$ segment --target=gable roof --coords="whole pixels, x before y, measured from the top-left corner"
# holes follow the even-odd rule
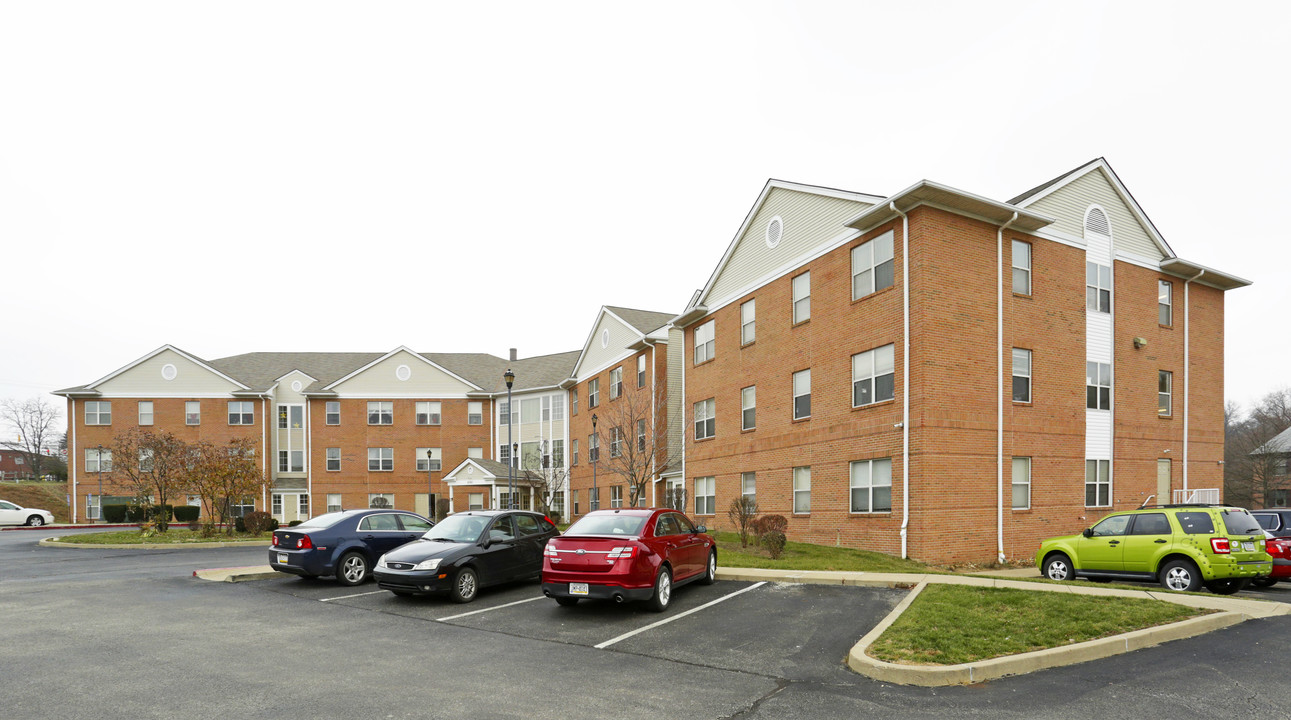
[[[1280,454],[1291,453],[1291,426],[1260,446],[1251,452],[1249,455]]]
[[[565,379],[576,377],[590,349],[598,328],[606,315],[610,316],[625,327],[640,340],[645,338],[647,334],[668,324],[675,315],[671,313],[639,310],[603,305],[598,313],[589,333]]]
[[[251,390],[248,385],[219,368],[217,363],[213,361],[207,361],[172,345],[166,344],[101,378],[83,386],[79,386],[55,391],[51,394],[66,396],[75,395],[96,395],[98,386],[112,379],[166,351],[173,352],[230,382],[237,386],[242,390]]]

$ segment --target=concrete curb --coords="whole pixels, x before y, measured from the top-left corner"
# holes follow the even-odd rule
[[[198,570],[193,572],[193,577],[204,580],[219,582],[228,582],[232,583],[258,580],[285,576],[284,574],[273,570],[269,565],[255,566]]]
[[[194,548],[209,549],[236,547],[271,547],[271,541],[252,540],[248,541],[233,541],[178,543],[146,544],[102,544],[59,542],[57,537],[43,538],[38,542],[39,546],[84,549],[122,549],[155,550],[190,549]]]
[[[1064,584],[1039,583],[970,575],[879,573],[819,571],[786,571],[746,568],[718,568],[718,579],[844,585],[913,589],[885,618],[859,641],[849,652],[848,665],[853,671],[880,681],[928,687],[967,684],[1102,658],[1206,633],[1252,619],[1291,614],[1291,605],[1275,602],[1218,596],[1193,595],[1160,591],[1139,591]],[[950,584],[1157,600],[1218,611],[1209,615],[1070,645],[965,664],[946,666],[908,665],[886,662],[867,656],[866,651],[914,601],[928,584]]]
[[[122,528],[138,528],[138,523],[110,524],[64,524],[52,523],[39,526],[13,526],[0,528],[2,532],[13,531],[43,531],[73,529],[99,529]]]

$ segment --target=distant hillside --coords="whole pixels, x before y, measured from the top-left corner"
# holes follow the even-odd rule
[[[67,482],[21,482],[16,484],[0,482],[0,500],[6,500],[24,507],[30,507],[48,510],[53,514],[57,523],[70,523],[70,513],[67,497]]]

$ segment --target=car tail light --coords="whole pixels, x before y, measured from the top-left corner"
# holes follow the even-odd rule
[[[298,549],[312,549],[313,547],[312,542],[309,536],[306,535],[299,538],[296,545]]]
[[[554,548],[547,544],[544,549],[544,556],[549,557],[558,557],[558,553]]]
[[[279,541],[280,541],[279,537],[275,534],[272,538],[272,545],[275,546],[275,547],[279,545]]]
[[[637,555],[637,547],[634,546],[613,547],[608,555],[608,559],[632,558]]]
[[[1213,551],[1218,554],[1229,554],[1231,551],[1230,542],[1228,538],[1224,537],[1214,537],[1209,540]]]

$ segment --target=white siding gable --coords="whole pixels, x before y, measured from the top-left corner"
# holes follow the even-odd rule
[[[274,392],[274,400],[279,403],[302,404],[306,401],[302,391],[316,381],[301,371],[295,370],[280,378],[277,382],[277,386]],[[296,382],[300,382],[301,391],[294,391],[292,385]]]
[[[333,386],[333,390],[342,396],[360,397],[462,397],[474,388],[428,362],[410,351],[400,350]],[[399,375],[401,365],[408,368],[408,380],[400,380]]]
[[[93,387],[105,396],[124,397],[200,397],[225,396],[242,388],[214,371],[167,347]],[[168,366],[174,366],[173,380],[166,380],[163,371]]]
[[[633,353],[626,348],[639,341],[642,337],[640,333],[607,311],[602,311],[576,370],[576,378],[580,382],[603,370],[612,363]],[[635,366],[630,370],[635,374]]]
[[[870,205],[866,203],[773,186],[738,239],[703,300],[710,309],[714,309],[742,296],[755,286],[783,273],[824,249],[830,241],[856,232],[843,224]],[[783,223],[779,243],[772,249],[766,241],[769,221],[778,216]]]
[[[1122,197],[1100,167],[1095,168],[1026,207],[1030,210],[1056,218],[1052,227],[1075,237],[1083,237],[1085,214],[1090,205],[1099,205],[1108,216],[1114,240],[1114,250],[1158,261],[1166,257],[1146,229],[1138,220],[1135,213]]]

